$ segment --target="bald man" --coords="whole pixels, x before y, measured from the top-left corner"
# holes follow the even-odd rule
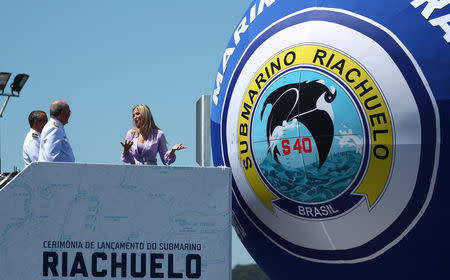
[[[71,113],[69,105],[65,102],[61,100],[55,100],[50,107],[50,119],[44,127],[41,134],[41,138],[39,156],[39,161],[52,162],[73,162],[76,161],[64,129],[64,125],[68,123]]]

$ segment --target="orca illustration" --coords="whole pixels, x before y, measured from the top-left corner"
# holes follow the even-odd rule
[[[271,153],[275,161],[279,163],[278,157],[279,153],[277,146],[271,145],[270,140],[276,138],[278,131],[277,127],[282,127],[287,123],[295,119],[303,124],[311,133],[317,146],[319,157],[319,170],[327,158],[334,136],[333,113],[331,103],[335,98],[337,93],[335,88],[331,85],[329,89],[323,80],[315,80],[300,83],[296,83],[285,85],[277,89],[270,94],[264,103],[261,115],[261,120],[267,104],[271,104],[272,108],[267,123],[266,131],[268,144],[268,153]]]

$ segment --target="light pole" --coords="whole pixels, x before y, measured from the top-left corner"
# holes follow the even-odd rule
[[[5,72],[0,72],[0,96],[6,96],[6,98],[0,111],[0,118],[1,118],[11,96],[12,97],[19,97],[22,89],[29,77],[29,75],[25,74],[20,74],[16,75],[13,81],[10,86],[11,90],[11,92],[7,93],[3,92],[8,82],[11,75],[11,73]],[[1,149],[0,151],[0,175],[1,173]]]

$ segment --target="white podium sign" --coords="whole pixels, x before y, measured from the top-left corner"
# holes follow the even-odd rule
[[[231,173],[229,168],[172,167],[57,163],[33,163],[22,172],[0,191],[0,279],[107,279],[231,279]]]

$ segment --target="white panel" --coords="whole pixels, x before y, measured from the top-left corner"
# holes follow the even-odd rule
[[[201,166],[211,166],[211,146],[210,125],[211,95],[202,95],[198,100],[196,104],[196,162]]]
[[[121,262],[122,253],[126,254],[125,277],[121,277],[122,268],[116,268],[117,278],[133,280],[132,271],[141,272],[140,259],[145,256],[145,278],[151,278],[151,270],[166,279],[171,279],[170,272],[187,280],[186,259],[191,259],[190,278],[205,279],[231,279],[231,173],[229,168],[173,167],[43,163],[33,163],[0,191],[0,279],[54,279],[58,277],[70,277],[71,271],[75,273],[74,278],[83,278],[84,264],[88,278],[93,278],[94,270],[105,279],[112,279],[112,256],[117,253],[117,262]],[[72,271],[76,252],[81,252],[78,260],[83,259],[84,263],[77,262]],[[111,245],[122,244],[126,248],[104,248]],[[132,255],[136,253],[137,265],[132,265]],[[58,255],[57,266],[53,257]],[[67,251],[67,262],[63,257]],[[55,272],[50,268],[55,264]],[[63,272],[66,265],[67,276]],[[194,267],[198,262],[200,269]]]

